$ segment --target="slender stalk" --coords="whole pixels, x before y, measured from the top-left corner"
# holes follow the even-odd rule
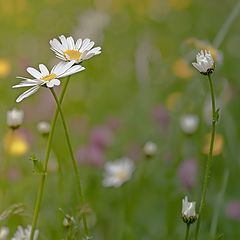
[[[34,234],[35,231],[38,218],[43,197],[44,190],[46,178],[47,174],[48,162],[50,155],[50,153],[52,142],[53,137],[56,123],[58,115],[58,108],[56,108],[52,121],[51,125],[51,129],[49,134],[48,139],[46,150],[45,157],[43,164],[44,170],[44,174],[41,175],[41,178],[39,187],[36,201],[35,206],[34,213],[32,221],[32,228],[30,238],[30,240],[33,240]],[[66,80],[65,84],[63,86],[59,101],[62,102],[68,85],[70,79],[70,75]]]
[[[67,143],[69,149],[73,167],[74,168],[74,172],[77,180],[77,184],[80,201],[81,205],[83,205],[84,201],[83,196],[81,184],[80,175],[76,159],[75,158],[69,136],[66,122],[64,116],[63,111],[62,113],[61,105],[55,92],[53,88],[50,88],[50,89],[55,100],[62,120],[63,125]],[[82,214],[83,219],[83,223],[84,231],[87,238],[89,236],[89,232],[87,222],[86,216],[84,210]]]
[[[185,240],[188,240],[189,238],[189,236],[190,224],[186,224],[186,231],[185,236]]]
[[[214,90],[212,81],[211,76],[210,74],[206,75],[208,76],[209,83],[211,95],[212,107],[212,125],[211,136],[209,152],[208,157],[205,168],[204,179],[203,185],[202,192],[201,200],[199,210],[199,216],[197,222],[195,238],[197,240],[200,226],[201,215],[206,203],[206,196],[209,183],[209,181],[211,170],[213,155],[213,151],[215,136],[215,131],[217,119],[217,113],[215,105],[215,101]]]
[[[225,21],[222,27],[216,36],[213,42],[213,45],[217,48],[219,48],[224,39],[228,32],[233,22],[234,22],[238,15],[240,11],[240,3],[238,0],[237,3],[233,8],[233,9],[228,17]]]

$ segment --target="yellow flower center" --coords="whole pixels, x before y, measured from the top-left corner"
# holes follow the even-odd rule
[[[127,175],[126,171],[122,170],[120,170],[116,173],[116,177],[117,179],[122,181],[126,179]]]
[[[57,75],[53,73],[50,74],[45,76],[40,79],[46,81],[51,81],[53,79],[57,77]]]
[[[79,61],[82,53],[76,50],[68,50],[64,52],[64,55],[66,59],[70,59],[68,58],[72,59],[77,60]]]

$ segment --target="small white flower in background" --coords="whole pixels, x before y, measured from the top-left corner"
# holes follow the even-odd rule
[[[4,226],[0,228],[0,240],[6,240],[8,235],[9,235],[9,228],[8,228]]]
[[[144,154],[148,157],[152,157],[156,154],[157,150],[157,146],[156,143],[149,141],[147,142],[146,142],[143,148],[143,150]]]
[[[191,114],[188,114],[181,116],[180,121],[180,126],[182,130],[185,134],[192,134],[197,130],[199,123],[199,119],[197,115]]]
[[[196,221],[197,217],[196,210],[195,211],[196,203],[197,202],[188,202],[188,198],[186,195],[184,199],[182,199],[182,218],[185,223],[190,224],[194,223]]]
[[[196,56],[196,61],[198,61],[191,64],[201,73],[205,75],[212,73],[214,69],[214,61],[210,52],[210,51],[205,50],[201,50]]]
[[[85,69],[85,68],[79,65],[74,65],[74,61],[70,62],[64,63],[66,62],[61,62],[54,66],[50,72],[44,64],[40,64],[39,67],[40,72],[34,68],[30,67],[27,68],[27,72],[35,78],[31,79],[23,77],[16,77],[22,79],[22,81],[18,84],[13,86],[12,88],[31,87],[31,88],[26,91],[17,98],[16,102],[19,102],[33,94],[37,91],[38,91],[41,86],[45,86],[49,88],[60,85],[60,81],[59,78],[62,78],[76,73],[81,71]]]
[[[18,226],[17,230],[12,239],[11,237],[11,240],[30,240],[30,236],[32,227],[29,224],[25,230],[22,226]],[[36,240],[38,239],[39,231],[40,230],[35,230],[34,234],[34,238],[32,239]]]
[[[48,135],[50,131],[51,127],[50,123],[45,121],[42,121],[37,124],[37,129],[40,134],[44,135]]]
[[[73,223],[74,225],[75,221],[74,217],[69,215],[70,214],[66,214],[63,221],[63,226],[67,228],[68,227],[70,227]]]
[[[19,110],[15,108],[13,108],[13,109],[7,112],[7,124],[10,128],[15,129],[19,128],[22,124],[24,116],[24,112],[21,110]]]
[[[126,157],[110,162],[105,163],[104,170],[105,168],[105,175],[102,183],[104,187],[109,187],[113,186],[114,187],[118,187],[120,186],[131,178],[132,175],[135,168],[133,161]]]
[[[74,41],[72,37],[71,36],[66,38],[64,35],[60,35],[62,36],[59,36],[60,41],[56,39],[50,40],[51,50],[53,50],[56,55],[56,57],[64,61],[74,61],[74,63],[79,63],[92,57],[101,53],[101,47],[93,47],[95,43],[89,39],[87,38],[83,40],[81,38],[76,41],[76,44]]]

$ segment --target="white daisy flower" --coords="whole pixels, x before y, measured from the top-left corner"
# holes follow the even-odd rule
[[[213,72],[214,68],[214,61],[212,56],[210,52],[210,51],[205,50],[201,50],[196,56],[196,61],[198,61],[191,64],[201,73],[205,75],[206,75]]]
[[[196,206],[196,202],[188,202],[188,198],[186,195],[184,199],[182,199],[182,217],[184,222],[190,224],[196,221],[197,217],[196,210],[195,211]]]
[[[112,187],[110,186],[118,187],[122,185],[122,184],[130,179],[135,168],[133,161],[125,157],[123,158],[122,158],[113,162],[107,162],[104,167],[105,171],[105,176],[102,183],[104,187]]]
[[[10,128],[15,129],[16,129],[21,126],[21,125],[23,121],[24,116],[24,112],[21,110],[19,110],[15,108],[7,112],[7,124]]]
[[[11,240],[30,240],[30,236],[32,227],[29,224],[25,230],[22,226],[18,226],[17,230],[12,239],[11,237]],[[39,231],[40,230],[35,230],[33,239],[36,240],[38,239]]]
[[[50,40],[49,42],[51,46],[51,50],[53,50],[58,58],[64,61],[69,61],[73,60],[75,63],[79,63],[92,57],[101,53],[101,47],[93,47],[95,43],[89,39],[87,38],[83,40],[81,38],[76,41],[76,44],[74,41],[72,37],[71,36],[66,38],[64,35],[60,35],[62,36],[59,36],[60,41],[57,39]]]
[[[45,86],[49,88],[60,85],[60,81],[59,78],[62,78],[76,73],[81,71],[85,69],[85,68],[80,65],[74,65],[74,61],[70,62],[64,63],[66,62],[61,62],[54,66],[50,72],[44,64],[40,64],[39,67],[39,71],[34,68],[30,67],[27,68],[27,72],[35,78],[31,79],[23,77],[16,77],[22,79],[22,81],[18,84],[13,86],[12,88],[31,87],[31,88],[26,91],[22,94],[16,99],[16,102],[19,102],[33,94],[37,91],[38,91],[41,86]]]

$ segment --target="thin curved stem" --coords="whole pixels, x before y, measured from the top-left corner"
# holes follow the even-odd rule
[[[186,224],[186,231],[185,236],[185,240],[188,240],[189,238],[189,236],[190,224]]]
[[[240,2],[238,1],[236,5],[233,8],[233,9],[228,17],[225,21],[222,27],[216,36],[213,42],[213,45],[217,48],[219,48],[221,44],[226,36],[233,22],[234,22],[238,15],[240,11]]]
[[[216,123],[218,119],[218,111],[216,111],[215,102],[214,89],[212,81],[211,76],[212,75],[208,74],[208,77],[211,95],[212,107],[212,125],[211,136],[209,152],[207,161],[205,169],[203,186],[202,191],[202,195],[199,210],[199,215],[197,223],[196,230],[195,239],[197,240],[200,226],[200,221],[202,212],[204,207],[205,207],[206,201],[206,196],[209,183],[210,173],[211,175],[211,170],[213,155],[213,150],[215,137],[215,133]]]
[[[41,176],[41,178],[37,196],[32,223],[32,228],[30,238],[30,240],[33,240],[37,222],[40,210],[43,197],[44,190],[47,173],[48,163],[50,155],[51,148],[52,142],[53,137],[57,119],[59,111],[58,112],[58,108],[56,108],[52,121],[51,125],[51,129],[49,134],[48,139],[45,156],[44,163],[43,161],[44,172]],[[70,75],[66,80],[65,84],[63,86],[59,101],[60,103],[62,102],[68,85],[70,79]]]
[[[74,168],[74,172],[77,180],[77,184],[80,201],[81,205],[83,205],[84,201],[83,196],[81,184],[80,175],[77,162],[74,155],[68,132],[67,125],[65,120],[64,115],[61,108],[61,105],[55,92],[53,88],[50,89],[55,100],[61,117],[65,134],[67,143],[69,149],[73,167]],[[84,210],[82,214],[83,219],[83,223],[84,231],[86,236],[89,236],[89,232],[86,217]]]

